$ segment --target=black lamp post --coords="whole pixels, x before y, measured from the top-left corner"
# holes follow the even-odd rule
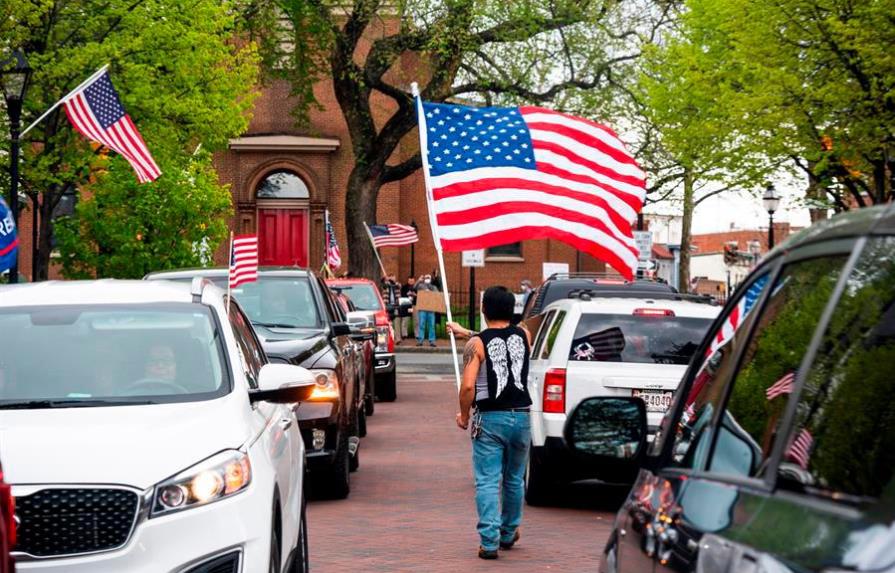
[[[768,248],[769,252],[774,246],[774,237],[773,216],[779,207],[780,198],[777,194],[773,184],[768,184],[762,199],[764,207],[769,215]]]
[[[9,203],[17,228],[19,211],[18,204],[18,197],[19,137],[22,106],[29,79],[32,71],[22,51],[17,50],[0,65],[0,81],[6,103],[6,107],[10,125],[11,146],[10,151],[10,199]],[[9,274],[9,283],[18,283],[18,262],[11,267]]]

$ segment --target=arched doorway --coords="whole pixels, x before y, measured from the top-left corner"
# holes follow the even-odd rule
[[[293,171],[281,169],[269,173],[259,182],[255,190],[258,212],[259,264],[266,266],[296,266],[306,267],[308,263],[309,227],[309,189],[303,180]]]

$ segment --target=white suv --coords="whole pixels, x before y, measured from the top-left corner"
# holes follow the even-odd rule
[[[136,281],[51,282],[0,287],[0,452],[15,501],[18,541],[13,553],[18,571],[188,573],[256,571],[306,571],[308,563],[303,489],[304,449],[291,404],[309,397],[315,382],[308,370],[292,365],[270,364],[238,304],[227,306],[225,293],[206,280],[198,278],[190,284]]]
[[[594,479],[617,483],[631,482],[635,476],[634,468],[625,465],[592,467],[572,456],[564,444],[562,437],[567,415],[585,398],[596,396],[639,396],[646,402],[650,427],[654,431],[668,406],[693,353],[720,310],[705,299],[672,293],[656,293],[647,298],[604,297],[591,299],[585,290],[578,297],[557,301],[546,308],[532,348],[529,378],[529,388],[533,402],[531,422],[532,444],[526,478],[526,500],[533,505],[546,503],[555,482]]]

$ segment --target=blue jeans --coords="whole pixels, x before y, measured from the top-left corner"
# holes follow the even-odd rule
[[[512,540],[521,521],[524,492],[524,474],[531,437],[530,432],[530,418],[528,412],[493,411],[482,413],[482,429],[480,434],[473,442],[473,465],[476,489],[476,502],[479,519],[477,528],[484,550],[497,550],[500,541],[508,542]]]
[[[426,330],[428,327],[429,340],[430,344],[435,342],[435,313],[430,311],[419,311],[417,318],[418,322],[417,341],[422,343],[425,338]]]

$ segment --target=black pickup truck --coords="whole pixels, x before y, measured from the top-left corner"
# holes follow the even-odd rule
[[[318,493],[335,498],[346,498],[350,491],[350,472],[357,469],[359,461],[360,428],[365,426],[363,395],[364,375],[357,366],[362,363],[356,339],[365,335],[351,331],[344,312],[322,280],[312,271],[291,267],[261,267],[256,282],[244,283],[231,291],[248,316],[270,362],[295,364],[309,369],[316,375],[318,385],[309,401],[297,405],[296,413],[304,440],[312,487]],[[228,268],[190,269],[150,273],[145,279],[187,281],[196,276],[206,277],[222,288],[227,289]]]

